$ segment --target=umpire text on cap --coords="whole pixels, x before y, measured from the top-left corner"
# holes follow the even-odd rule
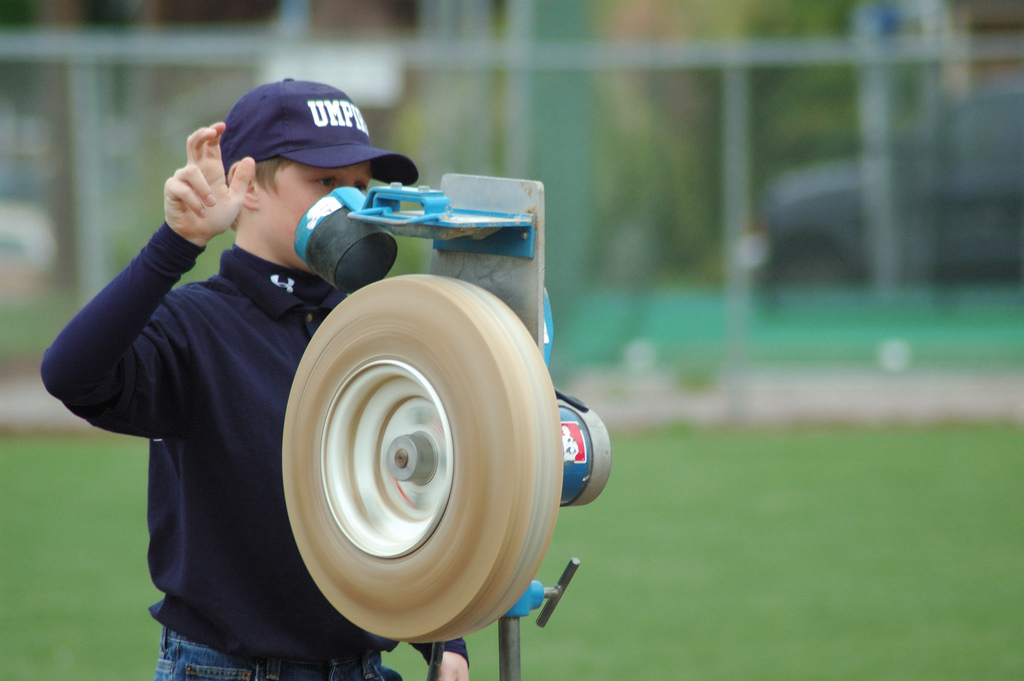
[[[225,119],[226,129],[221,138],[222,160],[226,171],[236,162],[248,156],[259,161],[279,156],[314,167],[335,168],[370,161],[372,176],[379,181],[412,184],[418,179],[418,171],[414,163],[406,156],[372,147],[366,124],[359,110],[344,92],[324,84],[288,79],[258,87],[238,100]]]

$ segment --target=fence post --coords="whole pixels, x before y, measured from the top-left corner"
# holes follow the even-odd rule
[[[854,15],[854,26],[862,53],[859,60],[861,71],[860,104],[860,122],[863,145],[861,158],[862,180],[862,201],[869,269],[875,289],[880,294],[890,293],[899,280],[901,257],[897,232],[893,189],[891,126],[892,74],[893,66],[886,53],[892,46],[891,37],[898,19],[888,5],[862,5]]]
[[[531,108],[528,112],[530,138],[529,179],[541,180],[545,184],[546,256],[546,281],[552,307],[556,339],[561,324],[572,325],[574,312],[592,282],[586,270],[593,243],[592,219],[593,134],[596,105],[594,84],[590,72],[569,69],[533,71],[530,76],[530,95]],[[581,43],[590,39],[592,6],[583,0],[550,0],[533,4],[533,36],[536,40],[567,43]],[[553,343],[552,367],[555,372],[564,371],[570,360],[561,350],[557,340]]]
[[[83,302],[89,301],[110,279],[110,261],[106,215],[103,209],[104,184],[103,179],[103,131],[101,109],[101,81],[99,73],[101,67],[94,61],[79,61],[71,64],[69,70],[70,120],[72,129],[75,218],[78,236],[77,269],[78,275],[77,292]]]
[[[727,287],[725,305],[725,380],[728,415],[731,420],[741,422],[747,418],[748,342],[750,307],[750,282],[748,262],[744,248],[744,237],[750,218],[749,80],[748,67],[733,64],[725,67],[723,74],[723,208]]]
[[[508,177],[526,178],[531,166],[532,123],[531,110],[531,72],[527,63],[530,47],[533,37],[533,0],[511,0],[508,4],[508,25],[506,38],[510,53],[508,77],[505,96],[506,126],[504,143],[505,159],[505,171]]]

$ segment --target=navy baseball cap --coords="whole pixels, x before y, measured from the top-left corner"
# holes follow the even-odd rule
[[[335,168],[370,161],[372,178],[385,182],[399,182],[406,185],[416,183],[418,171],[414,163],[406,156],[372,147],[366,123],[357,107],[344,92],[324,84],[288,79],[262,85],[242,96],[233,106],[225,119],[226,128],[220,143],[225,172],[237,161],[248,156],[259,161],[279,156],[314,167]]]

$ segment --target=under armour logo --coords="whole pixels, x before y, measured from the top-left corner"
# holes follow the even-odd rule
[[[278,274],[273,274],[270,278],[273,284],[284,289],[289,293],[294,293],[295,280],[290,277],[283,281]]]

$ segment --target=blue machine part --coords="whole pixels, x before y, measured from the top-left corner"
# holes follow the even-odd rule
[[[350,219],[379,226],[394,235],[435,239],[433,247],[438,250],[451,250],[492,255],[532,258],[535,253],[534,215],[530,214],[453,208],[448,198],[443,192],[425,187],[414,188],[394,184],[371,188],[366,195],[354,187],[339,187],[311,207],[299,222],[294,243],[297,254],[308,264],[306,253],[310,236],[320,221],[341,208],[348,210]],[[402,202],[423,205],[423,211],[401,211]]]
[[[450,201],[443,192],[427,187],[412,188],[403,186],[399,184],[393,184],[386,187],[382,186],[373,187],[369,191],[366,198],[366,202],[361,214],[368,217],[378,215],[387,218],[399,219],[395,216],[401,213],[401,203],[406,202],[416,203],[423,206],[423,212],[417,222],[428,222],[443,216],[450,206]]]
[[[457,251],[488,255],[500,255],[525,258],[533,258],[535,251],[535,232],[531,229],[518,229],[510,227],[478,239],[466,238],[444,239],[435,239],[433,246],[435,250],[446,251]]]
[[[381,226],[394,235],[432,238],[436,250],[452,250],[493,255],[533,258],[535,253],[534,215],[527,213],[510,213],[452,207],[450,201],[443,192],[425,187],[414,188],[393,184],[371,188],[361,209],[352,212],[349,217],[355,220]],[[402,202],[423,205],[423,211],[401,211]]]
[[[533,610],[538,608],[544,603],[545,595],[545,588],[542,583],[537,580],[532,580],[526,591],[505,615],[504,617],[525,617]]]
[[[566,405],[559,405],[561,421],[561,433],[563,448],[563,479],[561,501],[562,506],[570,505],[583,491],[589,481],[593,459],[593,446],[588,429],[578,412]]]
[[[550,366],[551,350],[553,343],[553,319],[549,297],[546,288],[543,295],[544,315],[543,342],[543,352],[546,365]]]
[[[300,220],[297,227],[294,242],[294,248],[301,259],[308,265],[310,264],[307,258],[308,241],[319,223],[326,217],[343,208],[351,212],[361,210],[366,202],[366,196],[358,189],[354,187],[339,187],[315,203],[303,216]]]

